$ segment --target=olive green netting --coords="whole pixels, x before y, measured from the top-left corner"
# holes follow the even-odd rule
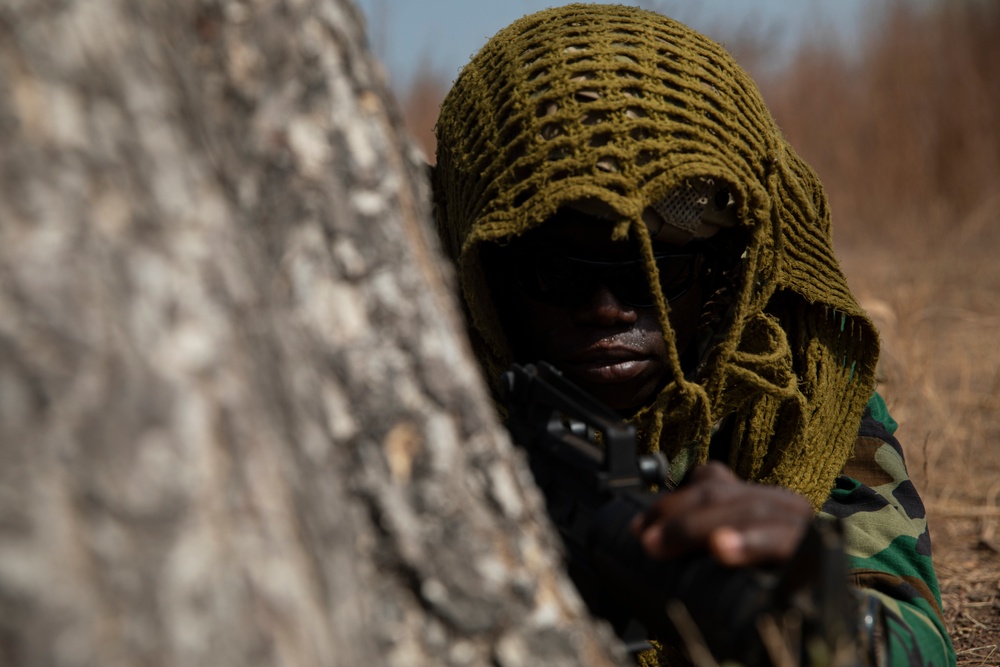
[[[873,388],[878,336],[852,296],[831,249],[829,204],[815,175],[784,141],[751,80],[719,45],[656,13],[625,6],[571,5],[524,17],[496,35],[465,67],[442,106],[437,128],[438,152],[434,178],[435,215],[446,249],[457,264],[474,347],[490,379],[497,379],[513,360],[489,292],[480,257],[482,243],[502,243],[538,225],[566,205],[599,202],[606,215],[620,221],[611,235],[637,237],[646,259],[675,377],[683,377],[654,267],[652,242],[642,214],[660,207],[672,191],[702,178],[728,185],[750,239],[726,321],[732,322],[698,378],[670,383],[653,403],[633,417],[646,449],[662,449],[684,467],[706,458],[711,427],[732,414],[734,423],[730,463],[743,478],[794,488],[819,508],[851,449],[862,409]]]

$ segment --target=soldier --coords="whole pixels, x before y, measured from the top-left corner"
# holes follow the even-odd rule
[[[781,563],[790,558],[816,514],[842,518],[853,586],[860,601],[881,605],[887,614],[892,665],[955,664],[955,655],[944,627],[923,506],[907,475],[893,422],[875,388],[878,333],[852,296],[832,251],[828,200],[814,173],[786,143],[751,80],[718,44],[661,15],[632,7],[576,4],[529,15],[498,33],[464,68],[441,108],[433,185],[436,222],[445,247],[456,264],[474,348],[488,378],[497,379],[512,362],[545,360],[635,424],[642,448],[666,454],[681,489],[662,498],[631,527],[650,557],[662,559],[703,552],[734,568]],[[641,655],[643,665],[677,662],[677,647],[665,646]]]

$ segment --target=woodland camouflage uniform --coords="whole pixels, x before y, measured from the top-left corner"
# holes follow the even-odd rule
[[[456,264],[474,348],[489,378],[498,378],[514,359],[484,274],[481,249],[519,237],[571,204],[597,205],[616,222],[612,237],[636,239],[645,260],[674,377],[651,403],[631,416],[645,449],[665,452],[674,470],[683,472],[708,458],[722,436],[728,465],[745,480],[784,486],[808,498],[818,512],[843,518],[854,582],[865,596],[879,596],[890,613],[893,664],[954,664],[955,658],[943,624],[924,511],[906,472],[892,422],[874,388],[878,333],[851,293],[832,251],[828,202],[817,177],[784,140],[751,80],[719,45],[680,24],[652,12],[624,6],[572,5],[527,16],[498,33],[464,68],[441,108],[434,185],[435,217],[444,246]],[[697,343],[705,350],[695,371],[682,369],[653,259],[653,237],[665,223],[692,237],[706,232],[694,221],[677,219],[675,202],[692,196],[703,205],[705,186],[724,186],[747,248],[733,268],[729,287],[710,297]],[[674,661],[668,647],[662,655],[645,654],[646,664]]]

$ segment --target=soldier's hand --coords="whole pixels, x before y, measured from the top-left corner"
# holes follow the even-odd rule
[[[793,555],[814,515],[811,505],[805,498],[785,489],[748,483],[740,479],[721,463],[711,462],[692,471],[687,482],[674,492],[662,495],[646,513],[636,518],[630,528],[651,558],[664,559],[707,550],[721,563],[735,567],[775,564],[786,561]]]

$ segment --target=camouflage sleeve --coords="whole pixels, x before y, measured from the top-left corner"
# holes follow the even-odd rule
[[[861,596],[875,596],[886,612],[890,665],[903,667],[956,665],[956,656],[942,618],[940,594],[931,558],[931,546],[923,504],[907,473],[901,448],[893,433],[896,426],[879,395],[874,394],[865,411],[854,453],[837,479],[835,488],[820,513],[842,520],[851,577]]]

